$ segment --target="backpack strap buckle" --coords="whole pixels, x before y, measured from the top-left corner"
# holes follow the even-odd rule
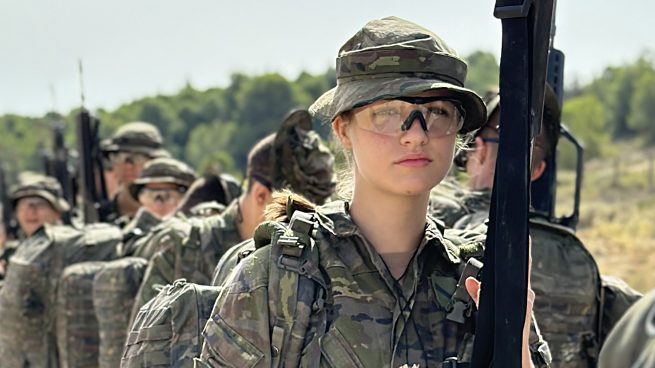
[[[460,276],[456,289],[450,301],[448,308],[447,320],[449,320],[460,324],[464,324],[467,318],[471,317],[473,310],[473,302],[465,286],[465,282],[468,277],[477,277],[483,264],[474,258],[470,258],[466,264],[463,271]]]

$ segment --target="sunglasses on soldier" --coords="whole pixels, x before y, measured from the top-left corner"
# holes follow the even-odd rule
[[[183,196],[187,189],[183,187],[174,188],[158,189],[143,187],[139,192],[138,200],[143,204],[157,203],[166,204],[177,204],[181,200]]]
[[[125,164],[140,165],[144,164],[152,158],[144,154],[140,153],[133,152],[117,151],[119,152],[114,152],[109,155],[109,158],[112,164]]]
[[[461,128],[465,119],[465,112],[460,102],[451,98],[440,96],[432,97],[401,97],[389,100],[382,100],[353,110],[354,120],[361,129],[389,136],[400,136],[410,129],[414,122],[418,121],[421,127],[429,137],[434,138],[456,134]]]

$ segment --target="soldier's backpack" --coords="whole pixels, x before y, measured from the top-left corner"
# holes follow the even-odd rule
[[[598,268],[592,256],[572,231],[567,228],[552,224],[534,217],[530,222],[530,234],[532,238],[532,287],[536,295],[534,312],[544,338],[550,345],[554,367],[584,367],[595,366],[599,350],[601,281]]]
[[[98,324],[93,307],[93,283],[96,275],[104,266],[104,262],[84,262],[66,267],[59,281],[56,314],[56,334],[60,368],[87,367],[96,367],[98,363],[98,353],[99,345]]]
[[[162,233],[159,241],[165,245],[159,251],[152,256],[142,284],[135,300],[135,304],[131,314],[134,321],[137,313],[143,305],[157,294],[153,287],[158,284],[163,285],[170,283],[177,279],[183,278],[190,282],[205,285],[210,285],[212,278],[213,272],[220,257],[228,248],[240,242],[240,236],[234,222],[235,203],[224,214],[203,219],[195,218],[186,219],[185,223]]]
[[[121,361],[120,367],[125,368],[148,367],[173,367],[177,368],[194,366],[193,358],[199,356],[202,345],[202,330],[211,313],[214,302],[220,292],[220,287],[208,286],[188,283],[183,278],[162,288],[158,295],[145,304],[139,311],[128,336]]]
[[[311,335],[320,336],[324,333],[326,317],[324,305],[328,288],[319,268],[318,251],[314,241],[316,222],[315,214],[295,210],[288,225],[277,222],[265,222],[256,229],[254,237],[254,247],[260,249],[270,244],[267,253],[262,252],[261,256],[269,255],[269,284],[268,289],[271,294],[269,300],[282,302],[269,302],[269,315],[272,322],[271,348],[273,353],[272,367],[299,367],[299,361],[306,337]],[[209,319],[202,334],[210,348],[221,349],[224,329],[214,319]],[[197,360],[197,367],[206,367],[221,366],[219,362],[209,365]],[[322,321],[317,327],[310,323],[315,319]],[[242,243],[236,247],[245,249],[251,247]],[[240,353],[232,349],[227,355]],[[254,362],[261,357],[250,356]],[[242,352],[241,357],[248,356]]]
[[[3,368],[24,367],[57,367],[58,363],[55,330],[55,311],[59,279],[66,266],[85,261],[108,260],[116,257],[116,247],[120,242],[122,236],[119,229],[104,223],[87,227],[82,231],[66,226],[46,226],[23,243],[12,257],[12,263],[7,273],[4,286],[0,295],[0,314],[2,318],[2,328],[0,328],[0,361]]]
[[[98,368],[114,368],[119,366],[129,327],[129,312],[132,308],[133,303],[147,265],[147,260],[137,257],[128,257],[105,263],[103,268],[97,273],[93,282],[93,307],[97,320],[99,332],[99,349]]]

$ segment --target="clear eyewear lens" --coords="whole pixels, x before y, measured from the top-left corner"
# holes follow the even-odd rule
[[[418,104],[397,100],[386,101],[371,105],[366,109],[359,112],[361,114],[369,114],[358,119],[360,128],[381,134],[392,136],[400,136],[415,123],[419,123],[430,137],[438,137],[456,134],[463,125],[463,118],[458,109],[452,101],[442,99],[422,104]],[[418,111],[422,116],[424,121],[419,121],[421,120],[414,111]],[[413,120],[408,122],[408,118]]]
[[[18,201],[18,207],[23,208],[28,208],[36,210],[42,210],[47,209],[51,207],[49,203],[49,202],[44,199],[40,198],[25,198]]]
[[[170,204],[177,203],[181,200],[183,193],[177,190],[171,189],[151,189],[145,188],[140,191],[139,197],[140,201],[150,203],[156,202],[160,202],[164,204]]]
[[[149,160],[149,157],[143,154],[138,153],[124,152],[118,152],[111,155],[110,159],[113,163],[124,164],[130,163],[135,165],[139,165],[143,164]]]

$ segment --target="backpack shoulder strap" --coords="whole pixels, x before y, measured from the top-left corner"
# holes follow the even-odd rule
[[[310,326],[311,316],[322,312],[327,291],[326,283],[318,267],[318,249],[314,241],[316,222],[314,214],[295,211],[288,226],[282,232],[280,227],[272,234],[269,270],[269,313],[272,330],[271,340],[273,359],[273,367],[292,367],[299,366],[301,353],[305,342],[305,337]]]

